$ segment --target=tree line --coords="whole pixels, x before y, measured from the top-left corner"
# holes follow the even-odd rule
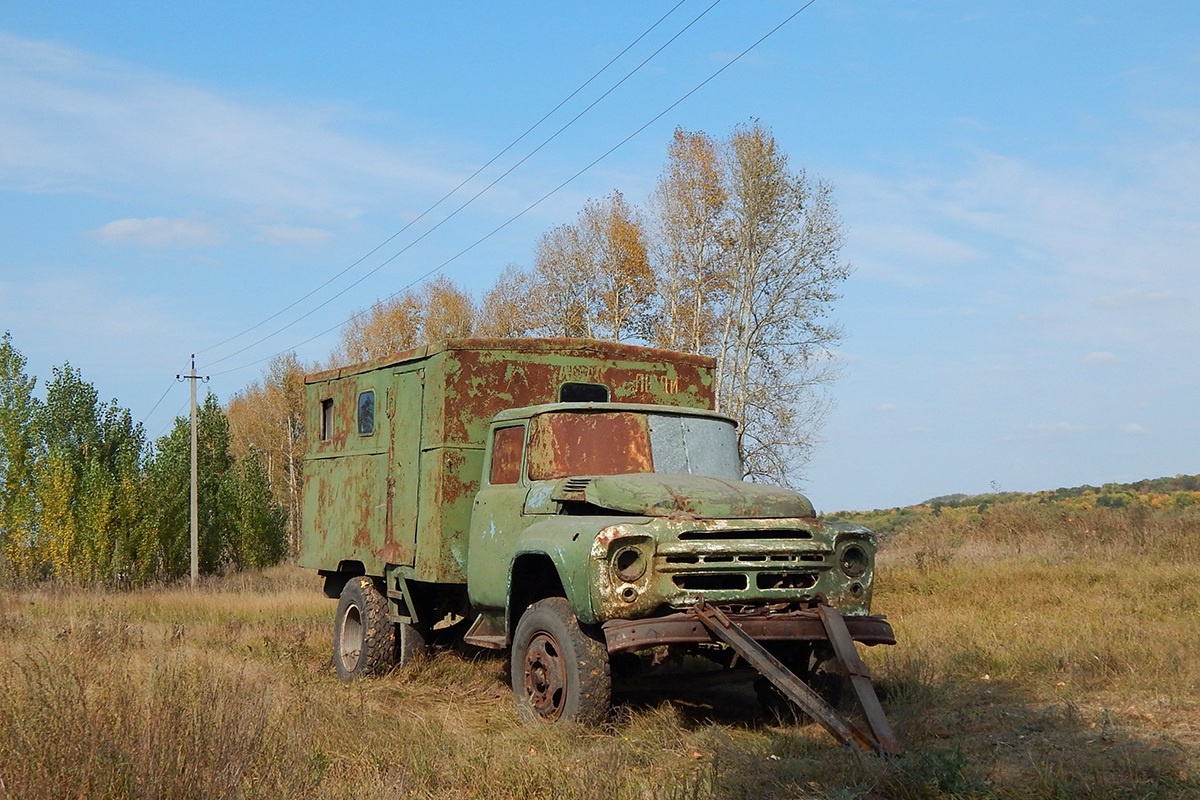
[[[26,373],[26,361],[6,332],[0,340],[0,571],[14,581],[53,579],[74,583],[128,585],[177,578],[190,571],[189,491],[190,479],[190,420],[178,417],[169,433],[151,444],[142,425],[114,400],[100,403],[96,389],[69,362],[53,369],[42,400],[35,393],[37,378]],[[257,451],[234,457],[228,419],[211,393],[199,408],[199,568],[204,574],[277,563],[287,552],[285,513],[273,498],[267,474]]]

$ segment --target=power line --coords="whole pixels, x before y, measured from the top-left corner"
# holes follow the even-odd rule
[[[162,427],[159,433],[155,438],[156,441],[166,435],[168,431],[180,417],[185,407],[190,402],[186,397],[177,410]]]
[[[396,297],[406,290],[430,277],[513,223],[538,206],[592,168],[689,98],[756,48],[817,1],[809,0],[802,6],[675,101],[606,151],[541,197],[465,248],[385,298],[385,302]],[[365,310],[351,315],[348,319],[284,350],[262,359],[214,374],[219,376],[249,368],[315,340],[342,327],[363,314]],[[398,252],[386,261],[380,267],[399,256]]]
[[[713,9],[722,0],[715,0],[711,4],[674,35],[627,73],[603,93],[513,165],[469,198],[457,208],[404,247],[346,286],[290,322],[267,335],[239,349],[208,363],[209,367],[234,357],[276,336],[307,318],[317,311],[345,294],[411,249],[456,216],[477,199],[521,166],[612,93]]]
[[[176,383],[173,379],[172,381],[160,397],[142,419],[139,424],[144,427],[149,418],[159,406]]]
[[[310,298],[346,274],[369,258],[427,216],[507,153],[594,81],[670,16],[688,0],[680,0],[676,4],[608,62],[545,114],[494,156],[434,203],[377,246],[336,274],[303,296],[274,314],[246,329],[215,344],[198,351],[201,354],[211,351],[242,337],[277,318],[306,300]],[[211,363],[218,363],[242,352],[248,347],[228,355]],[[579,114],[569,123],[554,134],[551,139],[558,135],[577,119]],[[326,303],[323,303],[292,323],[298,322]],[[464,204],[443,221],[452,217],[464,208]],[[270,338],[290,326],[288,325],[265,338]],[[540,150],[550,140],[546,140],[534,152]],[[647,62],[643,61],[634,71],[641,68]],[[262,339],[249,346],[253,347],[266,339]],[[468,203],[476,199],[480,194],[476,194]],[[368,276],[381,268],[377,266]],[[347,288],[351,288],[363,279],[361,279]],[[518,166],[526,160],[528,156],[515,166]],[[511,169],[501,177],[507,176],[512,170]],[[706,14],[712,5],[700,15]],[[613,90],[611,88],[601,99]],[[678,34],[669,41],[674,41]],[[495,182],[486,187],[491,188]],[[691,27],[695,20],[687,26]]]

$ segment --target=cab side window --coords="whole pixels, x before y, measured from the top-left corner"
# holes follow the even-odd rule
[[[360,393],[358,400],[358,414],[357,419],[358,435],[363,436],[373,435],[375,428],[375,395],[373,389]]]
[[[328,441],[333,438],[334,417],[333,398],[326,398],[321,400],[320,423],[320,437],[322,441]]]
[[[494,433],[491,467],[489,474],[489,483],[493,485],[514,484],[519,483],[521,472],[521,462],[524,439],[524,426],[519,425],[497,429]]]

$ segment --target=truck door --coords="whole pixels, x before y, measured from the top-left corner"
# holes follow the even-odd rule
[[[520,422],[496,426],[490,431],[481,484],[472,511],[467,572],[469,593],[472,603],[481,608],[502,609],[507,604],[508,575],[513,559],[513,553],[525,523],[522,514],[528,489],[523,475],[524,463],[525,424]]]
[[[414,565],[416,547],[420,450],[424,384],[424,370],[410,370],[394,373],[387,411],[391,421],[392,434],[388,481],[388,507],[390,532],[397,551],[396,564]]]

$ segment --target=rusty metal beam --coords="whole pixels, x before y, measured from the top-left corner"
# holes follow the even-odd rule
[[[845,671],[880,750],[887,755],[897,756],[903,754],[903,747],[895,735],[880,704],[872,683],[868,668],[859,656],[847,627],[845,618],[836,610],[821,604],[817,610],[839,662]]]
[[[768,651],[716,607],[699,600],[694,607],[695,614],[712,633],[726,643],[770,681],[787,697],[821,725],[843,744],[857,745],[866,751],[877,751],[880,746],[873,738],[852,724]]]
[[[603,624],[602,629],[610,653],[635,650],[657,645],[712,643],[719,641],[693,612],[681,612],[665,616],[630,620],[612,620]],[[783,613],[726,615],[755,641],[826,641],[829,635],[816,611],[795,611]],[[895,644],[895,634],[883,616],[850,616],[842,618],[852,640],[868,645]]]

